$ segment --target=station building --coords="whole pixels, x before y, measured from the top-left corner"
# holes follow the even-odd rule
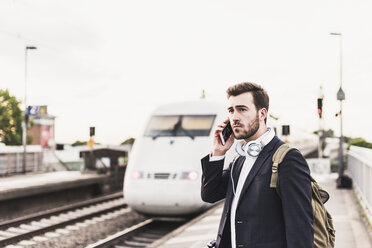
[[[28,130],[27,134],[33,137],[32,145],[40,145],[44,149],[55,149],[55,116],[48,114],[47,110],[47,106],[36,106],[38,109],[38,113],[32,116],[30,120],[33,124]]]

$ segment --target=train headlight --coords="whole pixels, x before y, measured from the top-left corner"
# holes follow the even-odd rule
[[[132,174],[132,178],[135,179],[139,179],[143,178],[143,172],[139,171],[134,171]]]
[[[181,179],[186,179],[192,181],[193,181],[197,180],[198,176],[198,173],[195,171],[191,171],[189,172],[183,172],[181,176]]]
[[[193,171],[192,171],[188,173],[188,179],[193,181],[197,180],[198,176],[197,172]]]

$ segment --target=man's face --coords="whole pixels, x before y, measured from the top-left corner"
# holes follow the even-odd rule
[[[230,122],[233,129],[235,138],[238,139],[248,139],[252,137],[258,130],[260,125],[258,112],[254,104],[253,96],[250,92],[246,92],[237,96],[233,96],[229,97],[228,102],[228,110]]]

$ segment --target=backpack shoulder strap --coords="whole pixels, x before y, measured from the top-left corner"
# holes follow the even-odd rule
[[[288,152],[297,148],[292,147],[288,144],[284,143],[286,144],[282,144],[276,151],[273,156],[272,161],[273,162],[272,167],[272,174],[270,184],[270,188],[277,188],[278,176],[278,166],[283,160]]]

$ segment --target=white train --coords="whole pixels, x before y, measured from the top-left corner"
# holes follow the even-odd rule
[[[137,138],[130,155],[124,182],[124,196],[126,201],[132,208],[141,213],[155,215],[183,215],[195,213],[201,211],[211,205],[202,201],[200,196],[201,178],[201,168],[200,159],[210,152],[213,140],[213,129],[227,118],[226,106],[222,103],[199,100],[199,101],[175,103],[162,106],[155,110],[148,122],[142,137]]]
[[[224,103],[212,102],[205,100],[176,103],[164,105],[156,109],[150,118],[146,126],[142,137],[137,138],[130,155],[124,181],[124,197],[126,202],[135,210],[141,213],[150,215],[167,216],[185,215],[199,212],[212,205],[202,201],[200,196],[201,180],[201,166],[200,159],[211,151],[214,129],[227,118],[227,108]],[[230,149],[226,155],[225,166],[231,161],[236,154],[235,149]]]

